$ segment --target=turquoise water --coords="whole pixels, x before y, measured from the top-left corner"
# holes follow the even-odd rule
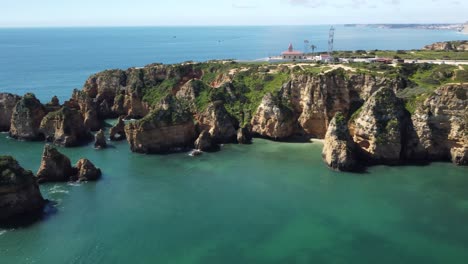
[[[41,101],[47,101],[55,94],[63,101],[69,98],[73,88],[81,88],[89,75],[110,68],[125,68],[144,65],[155,62],[174,63],[190,60],[201,61],[212,59],[225,59],[229,58],[247,60],[262,58],[278,54],[287,48],[289,43],[293,43],[296,49],[303,50],[303,39],[307,39],[321,51],[327,50],[328,32],[330,26],[264,26],[260,27],[151,27],[129,28],[65,28],[21,29],[0,29],[0,92],[11,92],[19,94],[34,91]],[[433,42],[462,39],[466,39],[466,36],[453,31],[442,31],[399,29],[385,29],[337,26],[335,33],[335,48],[339,50],[372,49],[417,49]]]
[[[358,175],[329,171],[321,161],[320,152],[322,145],[316,142],[309,144],[279,143],[256,139],[253,145],[225,145],[221,151],[194,158],[185,154],[161,155],[140,155],[130,153],[126,142],[114,143],[113,148],[97,151],[90,146],[73,149],[61,149],[74,162],[81,157],[87,157],[104,170],[103,179],[99,182],[76,185],[62,184],[41,185],[41,189],[45,197],[57,202],[57,212],[28,228],[0,231],[0,263],[263,263],[465,263],[468,258],[468,191],[468,170],[445,163],[435,163],[429,166],[386,167],[382,166],[371,168],[368,174]],[[24,167],[36,171],[39,166],[43,143],[19,142],[9,139],[4,134],[0,136],[1,153],[14,155]]]
[[[132,154],[126,142],[114,143],[112,148],[98,151],[89,146],[71,149],[60,149],[75,162],[82,157],[89,158],[104,171],[103,179],[97,182],[77,185],[49,184],[40,186],[44,196],[56,202],[56,213],[52,210],[44,220],[29,227],[12,230],[0,230],[0,263],[204,263],[466,263],[468,243],[468,170],[444,162],[422,167],[373,167],[367,174],[359,175],[332,172],[325,167],[320,157],[321,143],[303,144],[279,143],[256,139],[253,145],[225,145],[221,151],[194,158],[185,154],[159,155],[152,156]],[[44,102],[57,94],[62,101],[69,98],[73,88],[80,87],[90,74],[109,68],[123,68],[157,62],[170,63],[192,60],[200,61],[225,58],[254,59],[276,54],[292,42],[301,50],[303,39],[308,39],[322,50],[326,49],[328,26],[297,27],[109,28],[0,29],[0,91],[21,94],[32,91]],[[338,26],[336,32],[336,49],[413,49],[437,41],[463,39],[463,35],[447,31],[401,30],[363,28],[347,28]],[[37,172],[44,143],[18,142],[0,133],[0,154],[14,155],[23,166]]]

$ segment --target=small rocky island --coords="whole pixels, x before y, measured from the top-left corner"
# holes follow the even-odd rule
[[[9,223],[17,221],[23,222],[27,219],[40,217],[43,209],[46,203],[40,192],[39,187],[32,172],[23,169],[13,157],[7,156],[0,156],[0,224]]]
[[[44,140],[60,146],[71,147],[87,144],[93,139],[91,132],[99,131],[95,137],[95,148],[106,148],[103,121],[109,118],[119,118],[117,124],[110,129],[109,140],[128,140],[131,151],[141,153],[165,153],[195,148],[205,151],[217,150],[223,143],[250,143],[252,136],[278,140],[298,140],[306,142],[313,138],[325,139],[323,154],[325,162],[333,169],[349,171],[361,170],[365,166],[380,164],[396,165],[410,163],[424,163],[434,161],[451,161],[458,165],[466,165],[468,161],[467,113],[468,83],[467,69],[450,65],[410,64],[389,65],[373,64],[322,65],[306,64],[253,64],[230,61],[213,61],[204,63],[186,63],[170,65],[155,64],[124,70],[107,70],[91,76],[85,83],[83,89],[74,91],[70,99],[61,105],[55,97],[48,104],[41,104],[32,93],[24,95],[0,94],[0,130],[9,132],[11,137],[26,140]],[[39,173],[41,181],[81,179],[65,159],[62,169],[66,172],[61,176]],[[54,151],[47,146],[43,156],[55,156]],[[88,167],[89,162],[83,161],[75,167]]]

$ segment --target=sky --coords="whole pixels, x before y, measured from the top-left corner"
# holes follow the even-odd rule
[[[468,0],[382,0],[378,1],[370,0],[253,0],[152,0],[0,0],[0,27],[33,27],[94,26],[183,26],[206,25],[212,26],[219,25],[303,25],[361,23],[366,24],[375,23],[460,23],[468,21]]]

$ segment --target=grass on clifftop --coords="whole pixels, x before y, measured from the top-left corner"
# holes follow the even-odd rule
[[[461,68],[454,66],[442,64],[443,65],[429,64],[406,64],[401,66],[399,76],[408,79],[410,82],[410,86],[405,89],[398,92],[398,97],[405,99],[405,107],[410,113],[414,113],[417,107],[423,103],[438,87],[450,83],[455,83],[468,82],[468,67],[463,67]]]

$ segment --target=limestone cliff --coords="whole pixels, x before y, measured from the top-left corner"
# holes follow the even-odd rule
[[[428,45],[424,46],[423,50],[428,50],[447,51],[468,51],[468,42],[467,40],[463,40],[461,41],[454,41],[438,42]]]
[[[21,98],[19,96],[7,93],[0,93],[0,132],[9,131],[10,129],[11,119],[14,107]]]
[[[14,138],[28,140],[39,140],[43,138],[39,130],[40,125],[42,118],[46,115],[46,111],[44,107],[36,97],[32,94],[28,93],[21,98],[16,105],[13,110],[11,121],[10,136]]]
[[[95,100],[98,105],[98,111],[101,118],[116,117],[122,115],[131,118],[140,118],[148,114],[152,107],[144,99],[146,89],[161,86],[161,89],[171,89],[171,94],[175,95],[183,85],[195,78],[199,78],[202,74],[201,70],[194,68],[193,64],[187,63],[188,64],[170,65],[152,64],[142,68],[131,68],[125,71],[121,70],[109,70],[95,74],[88,79],[85,84],[83,90],[89,97]],[[172,85],[165,85],[169,83]]]
[[[326,133],[322,155],[325,162],[330,168],[342,171],[354,171],[359,168],[356,159],[356,146],[349,133],[348,126],[345,116],[341,112],[337,112],[331,122]]]
[[[91,139],[91,135],[84,124],[83,118],[78,110],[63,106],[60,110],[49,113],[42,119],[39,130],[44,136],[46,140],[55,144],[67,147],[77,146],[90,140]]]
[[[85,127],[92,131],[98,131],[101,127],[102,123],[99,117],[98,106],[96,103],[86,92],[74,89],[72,97],[71,102],[68,102],[69,106],[73,108],[79,108],[81,113],[83,117],[83,120]]]
[[[404,107],[403,101],[397,97],[391,88],[381,88],[369,98],[358,112],[356,117],[351,124],[355,142],[357,143],[366,160],[370,163],[387,164],[396,164],[402,161],[402,154],[404,146],[406,145],[404,132],[406,127],[409,123],[409,117]]]
[[[258,135],[275,139],[284,139],[289,137],[293,135],[295,127],[295,123],[293,117],[293,112],[288,107],[283,104],[279,98],[274,96],[270,92],[263,97],[262,101],[257,110],[256,113],[252,119],[251,124],[253,133]]]
[[[153,111],[142,119],[138,121],[132,122],[125,126],[126,137],[130,145],[131,151],[142,153],[160,153],[174,151],[178,149],[193,146],[195,138],[195,126],[190,112],[174,98],[170,97],[157,109]]]
[[[218,101],[209,104],[205,110],[198,116],[198,123],[201,130],[207,130],[209,133],[212,140],[217,144],[222,143],[226,143],[235,141],[236,139],[238,123],[227,111],[224,106],[222,102]]]
[[[454,163],[461,165],[468,165],[468,88],[468,84],[460,85],[453,84],[451,85],[446,85],[436,90],[416,111],[412,118],[413,125],[417,135],[417,141],[423,149],[423,152],[418,152],[419,157],[413,157],[415,158],[431,160],[447,160],[451,159]]]
[[[294,111],[294,115],[298,122],[299,126],[297,133],[319,138],[324,138],[329,123],[337,112],[341,112],[347,115],[352,110],[354,110],[366,100],[369,96],[382,87],[390,87],[395,91],[401,88],[401,83],[396,79],[387,78],[382,76],[373,76],[369,74],[347,73],[342,69],[337,69],[324,74],[316,75],[318,74],[296,73],[292,76],[291,81],[282,86],[281,92],[284,99],[289,101]]]
[[[15,159],[9,156],[0,156],[0,223],[9,222],[15,223],[17,219],[21,221],[31,217],[39,216],[42,212],[43,207],[46,203],[41,194],[38,186],[31,171],[24,170]]]

